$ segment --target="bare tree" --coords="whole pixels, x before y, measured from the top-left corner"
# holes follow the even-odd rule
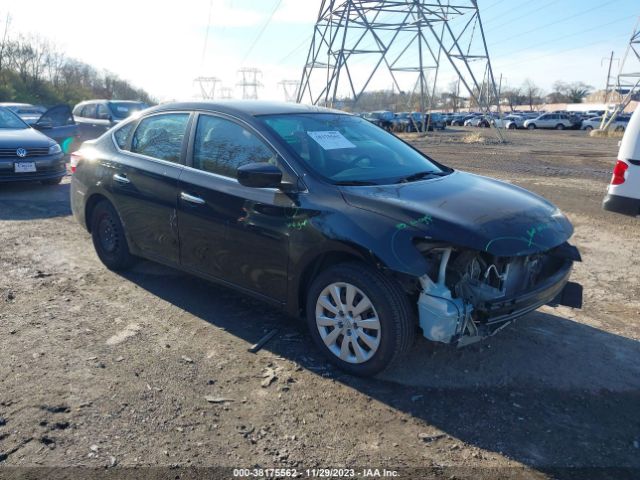
[[[0,75],[2,72],[3,68],[5,65],[5,58],[8,48],[8,42],[9,28],[11,20],[10,14],[7,12],[6,17],[4,24],[4,30],[2,34],[2,37],[0,41]]]
[[[540,102],[541,98],[542,90],[537,86],[529,79],[528,79],[523,83],[522,88],[523,94],[526,99],[531,111],[534,105]]]
[[[517,106],[522,104],[527,101],[527,97],[523,93],[522,89],[517,87],[507,87],[503,89],[502,96],[506,101],[511,111],[513,111]]]

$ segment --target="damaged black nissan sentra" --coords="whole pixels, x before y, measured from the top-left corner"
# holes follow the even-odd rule
[[[299,105],[255,102],[173,103],[149,109],[82,147],[72,158],[71,204],[76,217],[90,232],[98,255],[107,267],[117,271],[130,267],[137,257],[144,257],[238,289],[279,306],[292,315],[305,317],[314,341],[332,362],[355,375],[372,375],[380,372],[410,347],[417,331],[432,341],[463,346],[493,334],[513,320],[548,303],[580,307],[581,287],[568,281],[574,261],[580,261],[578,250],[567,243],[573,232],[572,225],[556,206],[523,188],[445,167],[396,137],[358,117],[336,111]]]

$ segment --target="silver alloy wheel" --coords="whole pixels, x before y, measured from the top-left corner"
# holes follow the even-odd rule
[[[335,356],[348,363],[357,364],[363,363],[372,358],[380,346],[381,334],[381,325],[376,311],[371,301],[360,289],[348,283],[338,282],[329,285],[321,292],[317,300],[315,312],[316,318],[316,325],[322,339],[326,346]]]

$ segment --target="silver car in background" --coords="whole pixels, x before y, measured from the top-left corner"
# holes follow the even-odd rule
[[[539,128],[546,129],[554,129],[561,130],[568,129],[573,127],[573,123],[570,118],[569,115],[560,113],[546,113],[534,119],[526,120],[523,127],[531,130]]]

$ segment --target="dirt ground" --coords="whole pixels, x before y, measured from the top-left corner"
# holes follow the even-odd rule
[[[53,188],[36,184],[0,185],[0,476],[23,471],[12,467],[98,467],[100,472],[127,472],[123,467],[292,467],[306,475],[306,468],[350,467],[359,472],[368,467],[398,470],[401,478],[640,478],[640,258],[637,254],[640,220],[602,212],[601,203],[615,158],[618,139],[590,139],[582,132],[508,132],[509,145],[461,142],[469,130],[461,128],[410,140],[439,161],[460,169],[509,181],[545,196],[562,208],[577,228],[572,242],[580,248],[584,261],[576,267],[573,279],[584,285],[585,301],[583,310],[546,307],[523,318],[485,342],[460,350],[419,340],[405,362],[377,379],[356,379],[325,365],[302,325],[263,305],[226,289],[146,262],[124,276],[112,273],[100,264],[87,233],[70,217],[68,180]],[[257,355],[246,350],[272,328],[279,334]],[[150,471],[135,470],[138,479]]]

